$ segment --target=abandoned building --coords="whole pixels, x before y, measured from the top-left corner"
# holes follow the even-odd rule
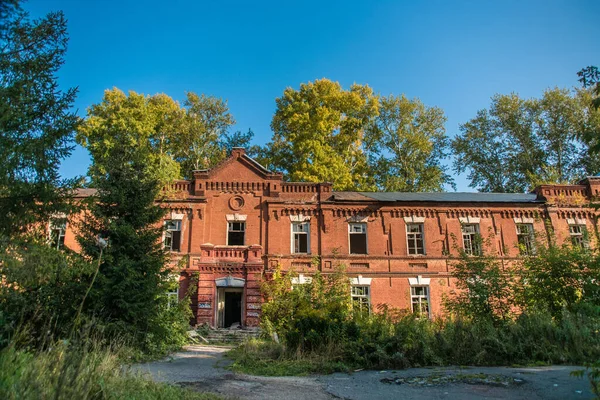
[[[179,276],[179,291],[170,295],[183,297],[192,281],[198,288],[192,299],[192,308],[197,324],[207,323],[216,327],[228,327],[235,323],[245,326],[257,326],[261,308],[260,282],[277,266],[297,272],[296,284],[306,282],[315,271],[330,272],[343,263],[352,280],[351,295],[356,307],[374,307],[381,303],[431,316],[441,312],[443,295],[454,288],[451,277],[452,259],[463,249],[467,254],[492,253],[509,263],[524,255],[535,253],[535,238],[554,238],[559,243],[569,242],[577,246],[595,246],[598,232],[598,211],[589,206],[591,199],[600,193],[600,177],[590,177],[575,185],[544,185],[527,194],[485,193],[453,193],[345,192],[333,191],[330,183],[285,182],[281,173],[270,172],[239,149],[234,149],[230,157],[212,169],[195,171],[192,180],[174,181],[169,199],[160,204],[168,209],[164,223],[163,247],[171,253],[173,265],[183,266]],[[56,246],[63,245],[77,249],[75,234],[67,225],[50,224]],[[90,195],[89,190],[81,190],[80,196]]]

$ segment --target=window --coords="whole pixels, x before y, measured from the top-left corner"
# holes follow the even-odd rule
[[[569,225],[569,230],[573,246],[578,247],[584,249],[588,248],[589,246],[587,239],[587,229],[585,225]]]
[[[535,254],[535,246],[534,235],[533,224],[525,223],[519,223],[515,225],[517,229],[518,244],[521,254],[527,255],[531,255]]]
[[[351,288],[351,296],[353,307],[356,310],[370,312],[370,286],[360,285],[358,286],[354,284]]]
[[[366,223],[349,223],[349,236],[350,254],[367,254],[367,228]]]
[[[292,253],[310,253],[309,239],[310,229],[310,222],[292,222]]]
[[[65,218],[59,218],[50,220],[49,231],[49,241],[52,248],[58,249],[62,249],[64,246],[66,227],[67,222]]]
[[[178,288],[176,287],[171,289],[166,293],[167,297],[167,308],[176,307],[179,301],[179,297]]]
[[[464,251],[470,255],[481,255],[481,242],[479,234],[479,224],[463,224],[461,227],[462,231]]]
[[[423,224],[407,224],[406,227],[407,236],[408,254],[414,255],[419,254],[425,254],[424,248],[423,231]]]
[[[411,296],[412,312],[421,316],[430,317],[429,300],[429,286],[411,286]]]
[[[180,251],[181,234],[181,220],[168,220],[164,222],[165,229],[163,243],[164,250],[171,251]]]
[[[234,246],[243,246],[245,241],[245,222],[228,222],[228,230],[227,245]]]

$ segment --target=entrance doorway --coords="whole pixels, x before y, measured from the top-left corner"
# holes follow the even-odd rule
[[[217,326],[220,328],[229,328],[234,324],[238,324],[242,325],[242,306],[243,288],[218,288],[218,305]]]

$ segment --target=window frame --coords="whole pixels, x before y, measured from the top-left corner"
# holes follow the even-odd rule
[[[371,313],[371,286],[363,284],[352,284],[350,290],[351,302],[353,310],[358,310],[359,312],[368,311],[368,313]],[[365,291],[362,293],[355,293],[355,289],[361,289]],[[358,304],[358,307],[355,305]]]
[[[576,246],[581,249],[589,249],[589,243],[587,239],[588,232],[587,225],[581,224],[569,224],[569,233],[571,241],[572,246]],[[578,232],[573,232],[573,228],[578,229]]]
[[[66,218],[51,218],[49,222],[48,229],[48,240],[51,247],[57,250],[62,250],[65,246],[65,240],[68,222]],[[58,230],[58,236],[54,237],[53,233]]]
[[[422,308],[424,303],[423,300],[425,300],[427,309],[427,318],[431,318],[431,316],[430,285],[411,285],[410,288],[411,310],[412,314],[418,314],[419,317],[423,316]],[[417,294],[413,292],[418,288],[422,288],[426,290],[424,295]],[[419,310],[415,312],[415,299],[418,299]]]
[[[480,223],[465,223],[461,225],[461,231],[463,244],[463,248],[464,252],[468,255],[475,256],[482,256],[482,247],[480,241],[476,240],[481,238],[480,231]],[[475,227],[474,232],[465,232],[465,227]],[[469,248],[467,248],[465,237],[469,236]]]
[[[366,222],[348,222],[348,246],[349,254],[354,255],[368,255],[368,230]],[[365,241],[365,253],[356,253],[352,252],[352,246],[351,235],[364,235]],[[360,226],[364,228],[364,232],[352,232],[352,226]]]
[[[536,255],[535,238],[535,233],[534,228],[532,223],[516,223],[517,243],[519,248],[519,252],[523,255]],[[527,232],[523,232],[519,229],[523,227],[527,227]],[[523,243],[520,242],[523,241]]]
[[[166,219],[168,220],[164,220],[163,228],[163,238],[162,242],[163,246],[163,250],[171,252],[181,252],[182,232],[182,221],[180,220]],[[173,245],[175,242],[173,239],[173,234],[170,232],[179,232],[179,241],[175,250]],[[169,228],[169,223],[175,223],[176,229]],[[166,244],[168,237],[170,240],[170,244],[168,247]]]
[[[310,237],[311,228],[310,225],[310,221],[304,221],[300,222],[291,222],[291,254],[311,254]],[[306,251],[304,252],[296,249],[296,235],[306,235]],[[298,232],[293,229],[297,226],[307,226],[307,230]]]
[[[424,223],[406,223],[406,229],[407,251],[407,255],[426,255],[425,243],[424,234]],[[410,238],[418,235],[420,236],[421,246],[421,252],[418,252],[419,248],[416,244],[419,239],[415,237],[416,238]],[[419,232],[413,232],[409,231],[409,227],[413,227],[414,226],[419,226]],[[414,253],[411,253],[411,240],[414,245],[415,243]]]
[[[227,221],[226,246],[245,246],[246,240],[246,222],[244,221]],[[242,244],[230,244],[230,236],[229,238],[230,232],[242,232],[243,234],[242,238],[243,236]],[[232,224],[239,224],[243,228],[239,230],[231,230],[230,227],[234,225]]]

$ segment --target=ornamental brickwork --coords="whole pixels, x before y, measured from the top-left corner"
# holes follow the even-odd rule
[[[496,255],[509,265],[520,257],[532,238],[595,247],[598,240],[598,211],[589,205],[600,193],[600,177],[589,177],[577,185],[542,185],[530,194],[456,193],[379,193],[334,192],[330,183],[307,183],[285,182],[281,174],[269,171],[245,154],[244,149],[234,149],[229,158],[211,170],[195,171],[191,181],[176,181],[167,189],[168,199],[160,204],[168,209],[164,221],[171,221],[169,235],[172,264],[180,270],[180,298],[192,288],[193,323],[225,327],[238,323],[244,326],[258,326],[261,304],[260,283],[277,266],[298,272],[304,280],[317,270],[327,274],[343,263],[356,286],[367,287],[366,295],[373,308],[380,304],[413,310],[419,293],[427,302],[427,310],[431,316],[442,312],[442,298],[454,288],[451,276],[452,261],[463,248],[478,252],[477,244],[470,244],[468,231],[472,230],[483,238],[483,250]],[[76,249],[75,234],[68,226],[64,244]],[[417,292],[414,287],[427,287]]]

